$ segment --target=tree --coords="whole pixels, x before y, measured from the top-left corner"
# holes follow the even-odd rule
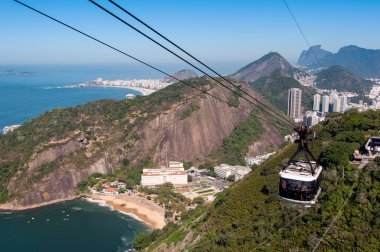
[[[184,169],[187,170],[192,167],[192,162],[184,162],[183,165],[184,165]]]
[[[99,193],[100,192],[103,190],[103,187],[101,183],[98,183],[96,189]]]
[[[126,167],[129,165],[130,161],[128,159],[124,158],[122,161],[123,166]]]
[[[142,232],[136,236],[132,242],[134,248],[138,250],[144,249],[145,248],[149,246],[153,240],[153,238],[150,232],[144,231]]]
[[[226,180],[230,182],[235,182],[235,175],[234,174],[229,176],[228,176]]]
[[[195,204],[199,205],[204,204],[205,201],[204,200],[202,197],[197,197],[193,199],[193,204]]]

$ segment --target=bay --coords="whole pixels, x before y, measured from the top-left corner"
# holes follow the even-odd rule
[[[8,252],[35,251],[43,252],[48,251],[68,251],[72,252],[81,251],[90,251],[94,252],[111,251],[121,252],[132,248],[131,241],[138,233],[148,229],[143,223],[129,216],[113,210],[107,207],[98,205],[83,199],[79,199],[33,209],[9,213],[0,213],[0,251]]]
[[[128,79],[141,76],[143,74],[133,74],[126,71],[129,75],[122,71],[129,68],[102,67],[79,67],[75,66],[65,67],[60,66],[52,67],[35,67],[27,66],[23,67],[9,66],[1,66],[0,71],[13,70],[17,73],[26,71],[32,73],[28,75],[6,74],[0,74],[0,131],[7,125],[21,124],[46,112],[55,108],[62,108],[84,104],[90,101],[101,99],[124,99],[126,94],[131,93],[138,95],[142,95],[139,91],[123,88],[86,87],[82,88],[60,88],[65,86],[74,85],[101,77],[105,79]]]

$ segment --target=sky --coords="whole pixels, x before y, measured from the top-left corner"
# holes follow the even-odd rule
[[[118,3],[206,63],[224,71],[230,71],[234,68],[239,68],[255,60],[272,51],[278,52],[292,63],[296,63],[301,51],[308,47],[282,0],[141,0],[114,0]],[[0,0],[0,65],[86,64],[131,64],[132,60],[58,24],[10,0]],[[365,48],[380,49],[380,39],[378,14],[380,9],[380,1],[376,0],[286,0],[308,39],[312,45],[321,44],[323,49],[334,52],[347,45],[357,45]],[[21,1],[143,60],[159,66],[174,65],[185,66],[181,61],[115,19],[86,0],[21,0]],[[106,0],[95,0],[148,33],[152,34]]]

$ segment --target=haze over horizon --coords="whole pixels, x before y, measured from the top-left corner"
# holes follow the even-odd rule
[[[261,57],[271,51],[277,51],[293,64],[296,62],[302,50],[309,49],[282,0],[272,1],[209,1],[205,2],[188,0],[184,1],[117,1],[117,2],[196,56],[224,72],[244,65]],[[130,64],[131,60],[33,12],[12,1],[1,1],[0,6],[2,13],[0,17],[3,33],[0,65],[41,64]],[[305,34],[312,45],[321,44],[323,49],[334,52],[349,44],[372,49],[377,49],[380,39],[380,35],[375,33],[377,29],[376,14],[380,6],[380,2],[372,1],[303,1],[289,0],[288,5],[292,10]],[[182,65],[176,58],[104,13],[87,1],[63,1],[25,0],[24,2],[56,18],[76,27],[141,59],[151,63],[162,65]],[[127,20],[132,20],[107,1],[103,0],[100,3]]]

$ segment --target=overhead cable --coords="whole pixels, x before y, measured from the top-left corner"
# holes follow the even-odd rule
[[[250,100],[243,96],[238,92],[229,87],[207,73],[187,60],[160,43],[156,40],[146,34],[132,25],[115,14],[99,4],[92,0],[88,0],[96,6],[123,23],[140,34],[146,38],[164,49],[194,68],[204,74],[236,95],[242,98],[258,108],[265,113],[271,116],[280,121],[285,125],[286,125],[290,127],[293,125],[291,123],[281,118],[277,117],[266,110],[267,109],[280,116],[282,116],[277,112],[267,107],[268,105],[265,104],[259,100],[255,98],[255,101],[264,106],[264,108],[255,104]]]
[[[16,2],[31,10],[40,14],[54,21],[91,39],[105,46],[126,56],[150,68],[155,70],[180,82],[209,96],[216,99],[221,102],[228,104],[228,105],[237,109],[245,113],[253,116],[268,124],[274,124],[259,116],[245,110],[208,92],[189,83],[179,79],[176,77],[162,70],[131,55],[127,53],[92,36],[59,20],[34,8],[18,0],[13,0]],[[284,130],[287,130],[281,126],[277,125],[276,126]]]

